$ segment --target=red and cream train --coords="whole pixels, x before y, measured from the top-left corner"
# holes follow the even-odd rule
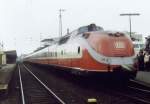
[[[119,75],[127,75],[123,77],[132,78],[134,78],[136,74],[137,69],[133,67],[135,55],[133,45],[131,39],[125,34],[120,32],[116,32],[104,31],[101,27],[94,25],[96,24],[92,24],[90,25],[81,27],[74,31],[69,34],[62,37],[57,41],[53,44],[46,47],[45,48],[26,56],[24,60],[29,62],[42,64],[46,64],[53,65],[61,67],[65,70],[69,70],[74,73],[78,73],[82,72],[86,74],[87,73],[97,73],[101,74],[110,75],[111,74],[116,76]]]

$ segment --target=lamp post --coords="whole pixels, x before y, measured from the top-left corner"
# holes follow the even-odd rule
[[[132,27],[131,24],[132,26],[131,20],[131,16],[139,16],[141,14],[137,13],[122,13],[124,14],[120,14],[120,16],[129,16],[129,20],[130,32],[130,36],[132,39],[131,32],[132,34],[132,29],[131,31]]]
[[[59,9],[59,36],[62,37],[62,12],[66,11],[63,9]]]

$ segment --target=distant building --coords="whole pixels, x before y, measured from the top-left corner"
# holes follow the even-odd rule
[[[144,49],[145,44],[144,46],[144,40],[142,39],[144,39],[142,34],[139,34],[135,32],[132,32],[131,34],[131,38],[133,42],[135,54],[138,54],[141,49]],[[128,32],[124,32],[127,34],[130,36],[130,33]]]
[[[0,44],[0,65],[5,65],[6,63],[6,55],[3,50],[3,46],[4,45]]]
[[[17,54],[16,50],[8,50],[10,51],[5,51],[6,57],[7,61],[6,59],[7,64],[12,64],[16,63],[17,55]]]
[[[144,37],[143,39],[143,34],[135,33],[137,32],[133,32],[132,31],[131,36],[132,41],[141,41],[139,42],[143,41]],[[126,34],[130,36],[130,33],[129,32],[125,32]]]

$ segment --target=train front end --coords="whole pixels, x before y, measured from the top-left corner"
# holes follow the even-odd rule
[[[85,54],[84,55],[83,60],[86,60],[84,62],[86,61],[86,64],[84,63],[82,63],[82,67],[86,68],[84,69],[89,69],[88,71],[94,72],[98,72],[111,75],[116,76],[124,76],[128,78],[134,78],[136,75],[137,70],[134,67],[134,63],[135,57],[134,48],[131,40],[128,36],[123,33],[119,32],[97,32],[99,31],[95,32],[86,33],[83,35],[86,39],[87,40],[87,44],[83,45],[86,47],[84,51]]]

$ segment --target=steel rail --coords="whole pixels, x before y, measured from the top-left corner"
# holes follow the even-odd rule
[[[140,85],[142,85],[150,88],[150,85],[146,84],[147,83],[139,82],[140,81],[130,79],[131,82],[136,83]]]
[[[23,89],[22,80],[21,76],[20,67],[18,63],[19,75],[19,77],[21,89],[21,92],[22,104],[25,104],[25,99]]]
[[[38,77],[34,75],[30,70],[30,69],[23,64],[23,65],[28,72],[41,84],[43,85],[41,86],[44,86],[46,90],[50,92],[61,104],[67,104],[62,100],[49,88],[38,78],[36,78]]]
[[[126,97],[133,100],[140,102],[144,104],[150,104],[150,101],[148,101],[139,97],[130,95],[119,91],[118,90],[114,90],[116,91],[113,91],[113,93],[117,94],[117,95]]]
[[[147,101],[138,97],[136,97],[125,94],[119,92],[115,92],[119,95],[124,96],[130,98],[128,99],[132,99],[143,103],[144,104],[150,104],[150,101]]]
[[[137,90],[148,93],[150,93],[150,90],[147,90],[139,88],[128,86],[127,87],[132,89]]]

